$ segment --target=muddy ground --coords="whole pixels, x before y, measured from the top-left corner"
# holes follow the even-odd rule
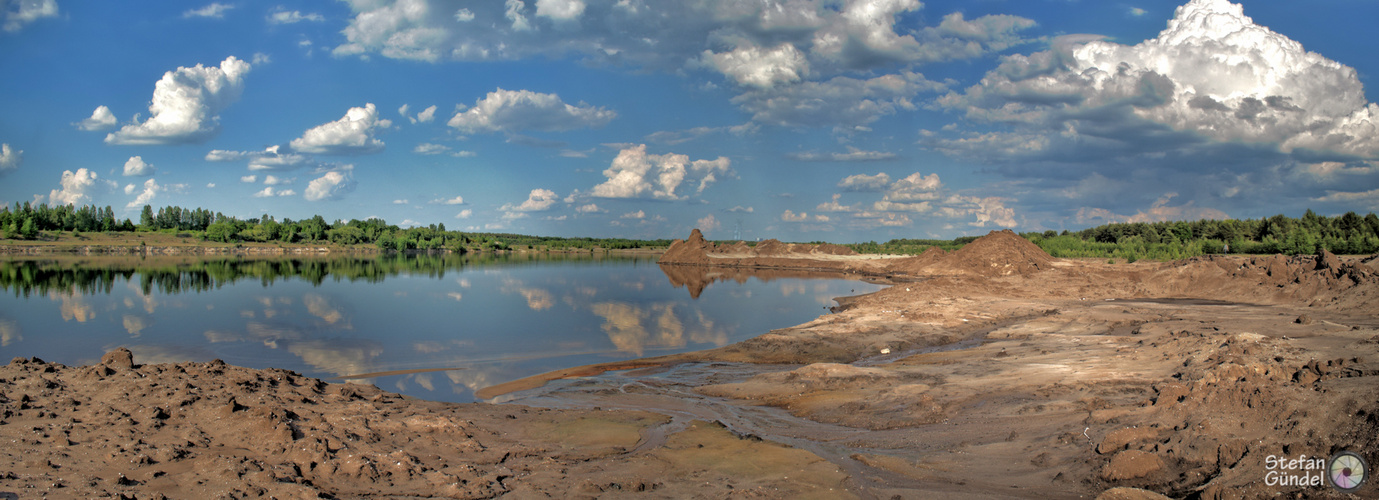
[[[1379,263],[1373,257],[1215,257],[1168,263],[1116,264],[1055,259],[1033,252],[1012,234],[993,233],[961,251],[902,259],[859,259],[836,252],[811,258],[859,275],[905,280],[879,292],[843,301],[836,313],[720,349],[538,377],[487,390],[494,403],[459,405],[406,399],[368,386],[329,384],[286,371],[245,369],[213,362],[139,366],[123,352],[112,352],[99,366],[71,367],[20,359],[0,368],[0,441],[0,495],[70,497],[125,495],[141,498],[438,496],[443,497],[853,498],[1157,498],[1379,498],[1379,482],[1370,481],[1353,495],[1322,487],[1268,485],[1270,474],[1268,457],[1325,457],[1347,450],[1379,462]],[[668,269],[668,278],[702,290],[723,274],[720,268],[702,263]],[[771,265],[785,268],[809,255],[775,254]]]

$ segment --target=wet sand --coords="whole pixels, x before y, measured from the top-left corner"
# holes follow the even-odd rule
[[[913,281],[845,301],[833,314],[715,350],[549,374],[485,391],[497,404],[460,405],[411,400],[367,386],[329,384],[281,370],[252,370],[214,363],[135,366],[115,355],[96,366],[75,368],[20,359],[0,369],[0,438],[17,444],[0,455],[0,493],[78,497],[124,494],[178,498],[272,495],[282,497],[436,496],[466,498],[501,496],[704,498],[1092,498],[1273,498],[1353,498],[1326,487],[1268,486],[1266,457],[1325,457],[1345,449],[1379,462],[1379,279],[1374,258],[1215,257],[1171,263],[1109,264],[1026,257],[1015,248],[984,261],[931,255],[921,260],[846,260],[854,276],[898,275]],[[711,284],[715,266],[686,266],[670,279]],[[1358,497],[1379,497],[1379,486],[1370,481]]]

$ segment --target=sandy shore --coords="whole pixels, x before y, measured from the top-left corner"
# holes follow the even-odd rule
[[[1346,450],[1379,461],[1379,261],[1354,257],[1215,257],[1171,263],[1107,264],[1040,257],[1007,235],[995,234],[968,246],[974,250],[901,259],[823,259],[840,271],[911,280],[848,301],[836,313],[720,349],[537,377],[485,391],[503,403],[461,405],[411,400],[367,386],[329,384],[281,370],[251,370],[212,362],[138,366],[121,350],[92,367],[69,367],[20,358],[0,368],[0,438],[11,443],[0,456],[0,495],[70,497],[132,495],[141,498],[438,496],[442,497],[863,498],[1160,498],[1374,498],[1379,482],[1371,481],[1354,497],[1322,487],[1269,485],[1268,457],[1325,457]],[[671,280],[698,289],[734,275],[715,263],[668,270]],[[778,268],[807,256],[769,255]]]

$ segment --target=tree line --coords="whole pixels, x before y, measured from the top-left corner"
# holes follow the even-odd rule
[[[401,251],[416,250],[465,252],[482,250],[499,251],[522,247],[556,250],[627,249],[669,246],[670,240],[640,240],[617,238],[568,238],[453,231],[440,224],[402,228],[377,218],[327,221],[319,215],[304,219],[276,218],[268,214],[255,218],[242,219],[205,209],[168,206],[154,210],[150,204],[143,207],[137,225],[129,219],[117,220],[111,207],[36,204],[16,202],[13,207],[0,207],[0,238],[31,240],[43,238],[43,232],[164,232],[199,238],[203,241],[223,243],[261,242],[304,243],[330,243],[344,246],[371,245],[384,250]]]
[[[1338,254],[1370,254],[1379,252],[1379,217],[1372,213],[1362,216],[1352,211],[1336,217],[1321,216],[1309,209],[1301,218],[1292,218],[1281,214],[1266,218],[1239,220],[1213,220],[1119,223],[1107,224],[1073,232],[1063,231],[1026,232],[1020,234],[1053,256],[1063,258],[1105,258],[1132,261],[1143,259],[1172,260],[1208,254],[1274,254],[1297,255],[1314,254],[1323,249]],[[918,254],[934,246],[951,251],[975,240],[975,235],[949,240],[894,239],[884,243],[869,242],[846,245],[861,253]]]

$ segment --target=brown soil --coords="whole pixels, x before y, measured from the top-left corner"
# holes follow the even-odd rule
[[[1379,463],[1379,280],[1375,257],[1202,257],[1175,262],[1120,264],[1054,259],[998,231],[950,254],[936,251],[901,261],[818,254],[812,260],[782,244],[789,257],[746,255],[740,245],[713,246],[695,231],[662,259],[700,262],[690,266],[663,265],[671,281],[698,291],[721,279],[745,279],[741,269],[762,263],[799,269],[836,267],[875,275],[908,271],[911,281],[842,301],[836,313],[712,351],[567,370],[489,388],[483,394],[552,410],[512,404],[455,405],[404,399],[369,386],[333,385],[280,370],[248,370],[214,362],[139,366],[118,350],[96,366],[77,368],[19,359],[0,369],[0,438],[14,444],[0,456],[0,495],[69,497],[370,496],[526,497],[1003,498],[1376,498],[1379,481],[1371,481],[1352,497],[1324,487],[1266,485],[1268,457],[1325,457],[1346,449]]]

